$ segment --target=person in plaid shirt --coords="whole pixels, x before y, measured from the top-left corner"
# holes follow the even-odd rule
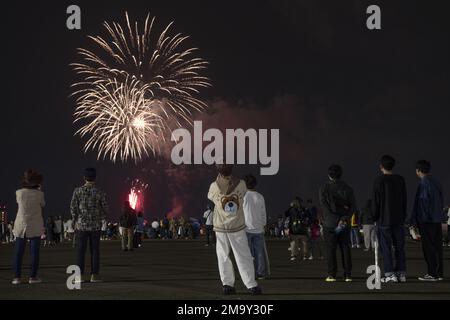
[[[71,203],[71,214],[74,222],[77,235],[77,263],[81,272],[81,282],[84,282],[85,257],[88,241],[90,246],[91,256],[91,275],[90,282],[100,282],[99,273],[99,263],[100,253],[99,249],[101,233],[102,221],[105,218],[108,211],[108,206],[106,200],[106,196],[104,192],[97,188],[95,184],[96,172],[96,168],[87,168],[84,175],[85,183],[84,185],[75,189],[73,195]]]

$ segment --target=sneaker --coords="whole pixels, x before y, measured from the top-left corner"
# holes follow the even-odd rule
[[[19,278],[14,278],[11,283],[14,285],[18,285],[22,283],[21,279]]]
[[[236,294],[236,292],[235,288],[227,285],[224,285],[223,288],[223,294],[226,295],[231,295]]]
[[[295,255],[294,257],[293,255],[290,259],[290,261],[295,261],[296,259]]]
[[[206,247],[210,246],[208,245],[210,244],[205,244]]]
[[[336,278],[332,276],[328,276],[325,280],[327,282],[336,282]]]
[[[102,282],[102,280],[97,273],[97,276],[96,274],[92,274],[90,280],[91,283],[97,283]]]
[[[427,274],[426,275],[418,278],[418,280],[423,281],[434,282],[439,281],[439,278],[431,276],[432,275]]]
[[[394,283],[398,283],[398,279],[396,275],[390,275],[392,276],[388,276],[381,278],[381,282],[384,283],[390,283],[390,282]]]
[[[347,276],[344,278],[345,283],[346,282],[352,282],[353,281],[351,277]]]
[[[313,255],[309,256],[308,260],[313,260],[313,256],[311,256]]]
[[[307,260],[308,259],[305,255],[303,258],[303,260]]]
[[[256,278],[258,280],[264,280],[265,278],[265,276],[263,275],[257,275]]]
[[[401,283],[405,283],[407,282],[406,275],[402,275],[404,274],[398,276],[398,281]]]
[[[39,278],[29,278],[29,284],[37,284],[42,282],[43,281]]]
[[[291,249],[292,248],[288,247],[288,251],[291,251]]]
[[[248,289],[249,293],[253,295],[261,295],[262,293],[262,291],[260,287],[258,286]]]

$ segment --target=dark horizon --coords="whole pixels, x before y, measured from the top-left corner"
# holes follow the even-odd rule
[[[450,116],[450,44],[445,10],[416,1],[379,2],[382,9],[382,30],[370,31],[365,27],[366,9],[373,2],[356,0],[340,1],[296,1],[278,0],[214,3],[204,0],[189,3],[171,0],[150,2],[142,1],[76,1],[82,12],[82,30],[69,31],[66,27],[68,1],[30,3],[10,3],[2,22],[4,30],[8,30],[4,44],[5,95],[0,131],[2,139],[2,183],[0,189],[0,205],[6,204],[10,214],[15,215],[16,207],[14,195],[24,169],[35,167],[44,174],[44,189],[47,205],[45,215],[68,215],[73,189],[82,183],[83,168],[93,166],[98,169],[98,183],[107,192],[111,209],[110,219],[116,219],[128,188],[127,179],[145,178],[149,184],[149,197],[145,200],[149,218],[161,217],[181,204],[186,215],[197,217],[203,213],[209,184],[215,177],[215,170],[205,165],[183,169],[171,166],[165,158],[149,159],[139,164],[97,160],[94,152],[83,153],[84,139],[74,136],[77,126],[72,124],[75,101],[69,97],[76,76],[68,65],[77,60],[76,48],[88,46],[87,35],[101,34],[103,20],[123,21],[126,10],[133,19],[143,20],[147,13],[157,16],[157,25],[162,27],[174,20],[173,30],[190,36],[189,44],[199,48],[199,55],[211,63],[207,72],[214,86],[201,93],[212,109],[193,118],[204,120],[205,126],[224,128],[280,128],[280,170],[277,176],[259,176],[259,166],[237,167],[236,174],[241,175],[251,172],[257,175],[260,191],[266,198],[269,216],[275,217],[284,212],[294,195],[317,200],[318,188],[326,180],[328,165],[339,162],[344,168],[344,179],[354,188],[360,208],[370,195],[374,178],[379,174],[378,161],[383,154],[392,154],[397,160],[396,171],[406,178],[410,207],[418,180],[414,172],[416,160],[427,159],[433,164],[432,174],[444,185],[445,205],[450,204],[450,160],[448,120]]]

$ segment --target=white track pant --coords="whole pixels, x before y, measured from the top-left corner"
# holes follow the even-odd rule
[[[255,280],[255,274],[253,260],[249,247],[247,237],[245,230],[242,231],[231,233],[216,232],[216,250],[218,259],[218,263],[221,280],[223,285],[234,287],[235,279],[234,269],[230,255],[230,248],[232,249],[241,278],[245,286],[249,289],[257,286],[257,282]]]

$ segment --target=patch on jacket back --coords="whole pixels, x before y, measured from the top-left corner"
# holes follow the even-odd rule
[[[221,201],[223,211],[229,215],[236,215],[240,205],[239,203],[239,199],[238,195],[234,194],[230,195],[222,196]]]

